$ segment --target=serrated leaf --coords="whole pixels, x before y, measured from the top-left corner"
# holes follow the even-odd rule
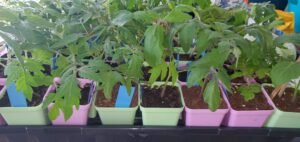
[[[162,65],[161,68],[162,66],[161,71],[161,80],[163,80],[167,77],[168,73],[167,75],[168,71],[168,66]]]
[[[8,64],[7,65],[4,71],[4,74],[7,75],[6,85],[9,85],[14,82],[23,74],[23,70],[21,66],[19,66],[17,62],[11,62]]]
[[[145,22],[146,23],[150,23],[156,20],[157,18],[158,20],[159,15],[156,13],[152,11],[136,11],[134,14],[134,19],[138,20],[139,21]]]
[[[164,16],[164,20],[172,23],[179,23],[184,22],[188,20],[192,19],[192,15],[191,17],[189,14],[179,11],[174,10],[172,11],[165,17]]]
[[[44,28],[49,28],[49,29],[54,27],[55,25],[56,24],[52,23],[45,19],[40,16],[34,15],[30,15],[26,17],[29,23],[34,24],[36,26]]]
[[[61,48],[68,45],[69,44],[74,42],[80,38],[81,36],[82,38],[82,34],[72,34],[68,35],[64,37],[62,37],[64,38],[58,41],[54,44],[50,47],[54,49]]]
[[[33,89],[32,88],[28,83],[26,80],[26,76],[24,75],[20,77],[16,82],[16,87],[17,91],[19,91],[23,92],[24,96],[30,101],[32,100]]]
[[[201,67],[192,69],[191,70],[189,74],[187,79],[187,83],[188,87],[191,87],[200,82],[201,82],[202,79],[206,77],[209,71],[209,68],[204,68]]]
[[[1,14],[0,19],[0,21],[4,20],[5,21],[13,22],[17,22],[19,21],[18,14],[17,12],[10,9],[6,8],[2,6],[0,6],[0,16]]]
[[[143,63],[143,59],[142,57],[137,55],[133,55],[130,60],[128,64],[129,64],[128,68],[126,72],[126,76],[127,75],[131,77],[135,77],[133,78],[138,79],[142,77],[142,70],[141,70]]]
[[[153,84],[158,78],[161,73],[162,67],[163,66],[159,65],[154,67],[149,71],[151,74],[149,81],[149,84]]]
[[[161,26],[155,25],[153,25],[146,30],[145,35],[145,45],[144,52],[145,60],[152,66],[156,66],[160,64],[162,60],[163,50],[164,34],[164,30]]]
[[[243,96],[246,101],[252,100],[255,96],[257,92],[258,94],[261,90],[260,85],[256,84],[252,84],[248,86],[240,86],[238,89],[238,90],[242,96]]]
[[[107,99],[111,99],[112,94],[112,90],[113,88],[117,83],[122,81],[123,79],[121,75],[118,72],[112,71],[108,72],[104,72],[100,74],[101,80],[101,87],[103,90],[104,94]]]
[[[209,0],[197,0],[196,4],[197,3],[200,5],[201,9],[205,9],[209,7],[210,7],[211,3],[211,1]]]
[[[212,79],[214,80],[209,81],[204,91],[204,101],[208,104],[208,108],[212,111],[216,111],[219,108],[221,100],[219,87],[218,82],[218,80],[216,79]]]
[[[222,69],[218,71],[217,76],[218,80],[222,81],[222,83],[225,87],[227,91],[232,92],[231,89],[231,81],[230,77],[226,72],[224,69]]]
[[[49,111],[48,114],[50,120],[54,120],[58,117],[59,113],[59,109],[57,105],[55,103]]]
[[[191,47],[192,49],[193,41],[193,40],[195,37],[197,29],[196,27],[197,27],[195,22],[189,22],[191,23],[187,23],[183,28],[184,29],[181,29],[179,33],[179,37],[180,43],[183,48],[184,51],[187,52],[188,52]]]
[[[299,77],[300,75],[300,63],[298,62],[283,62],[279,63],[274,66],[273,67],[271,71],[271,75],[272,83],[276,86],[278,86],[289,82],[293,79],[295,79]]]
[[[119,26],[123,26],[133,18],[133,14],[131,12],[123,10],[124,11],[120,11],[118,15],[112,20],[112,24]]]
[[[47,97],[45,99],[43,103],[42,102],[43,106],[41,107],[46,108],[47,108],[49,104],[53,102],[54,101],[55,101],[56,94],[54,93],[49,93]]]
[[[172,79],[172,83],[174,86],[176,82],[179,74],[177,70],[177,67],[175,62],[173,61],[169,63],[169,74],[171,74]]]
[[[203,30],[199,32],[197,36],[197,38],[198,36],[196,45],[197,51],[199,55],[207,49],[209,44],[210,44],[210,41],[208,37],[209,37],[208,34],[209,36],[209,31],[207,30]]]

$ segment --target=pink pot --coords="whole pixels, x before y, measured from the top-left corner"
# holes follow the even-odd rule
[[[52,124],[55,125],[87,125],[88,115],[88,113],[92,102],[90,99],[90,102],[86,105],[80,105],[78,111],[74,105],[73,108],[73,112],[71,117],[66,122],[64,119],[64,115],[62,111],[60,109],[60,113],[58,117],[54,120],[52,120]],[[92,82],[91,80],[83,79],[78,79],[79,83],[80,83],[80,87],[82,87],[82,88],[87,84],[93,83]],[[55,86],[53,84],[51,87],[51,91],[47,92],[46,96],[47,95],[55,90]],[[55,84],[57,84],[60,82],[60,78],[55,78],[54,81]],[[52,108],[53,104],[52,102],[50,105],[49,103],[48,110],[49,110]]]
[[[228,99],[226,94],[224,91],[224,89],[221,89],[222,94],[225,100],[228,105],[229,109],[229,111],[225,116],[224,121],[223,119],[222,125],[228,126],[231,127],[262,127],[266,121],[272,113],[274,110],[274,106],[272,110],[254,110],[244,111],[234,110],[231,106]],[[270,102],[269,96],[268,96],[264,94],[268,102],[269,105],[272,106],[272,102]]]
[[[188,126],[212,126],[216,127],[220,126],[221,123],[225,115],[228,111],[230,109],[219,109],[214,112],[208,109],[191,109],[186,106],[185,107],[185,125]],[[182,82],[179,81],[181,86],[186,86],[186,83]],[[186,95],[193,95],[191,94],[183,94]]]

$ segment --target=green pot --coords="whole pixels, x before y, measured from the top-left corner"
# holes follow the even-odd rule
[[[265,125],[265,127],[269,127],[286,128],[300,128],[300,113],[298,112],[286,112],[278,109],[274,103],[272,102],[273,107],[275,108],[273,113],[269,118]],[[264,86],[271,86],[264,84],[266,85],[262,85],[262,89],[263,93],[267,93],[264,88]]]
[[[0,112],[3,117],[8,125],[46,125],[50,123],[47,113],[48,113],[47,108],[42,108],[43,102],[39,105],[34,107],[0,107]],[[48,88],[47,93],[49,90]],[[2,95],[1,98],[3,97]]]
[[[178,108],[153,108],[143,107],[140,103],[140,108],[142,112],[142,117],[143,125],[150,126],[177,126],[179,118],[180,118],[182,112],[185,105],[183,99],[182,92],[180,87],[179,84],[176,83],[176,87],[178,87],[180,94],[182,107]],[[157,82],[153,85],[160,85],[164,84],[164,82]],[[173,83],[168,83],[168,85],[171,85]],[[140,92],[140,97],[142,97],[142,95]],[[139,91],[141,90],[140,88]]]
[[[131,108],[124,108],[106,107],[97,107],[96,105],[96,109],[100,117],[101,121],[103,125],[133,125],[134,123],[135,115],[138,108],[138,106]]]
[[[94,102],[94,106],[99,115],[100,118],[103,125],[133,125],[134,123],[136,112],[138,108],[138,105],[134,107],[126,108],[108,107],[97,107],[99,106],[95,105],[95,101]],[[97,91],[96,94],[93,96],[96,96],[94,100],[95,100],[96,100],[97,95]]]
[[[50,122],[47,115],[47,108],[42,108],[42,104],[39,105],[35,107],[4,107],[0,108],[0,112],[3,117],[8,125],[46,125],[50,123]]]

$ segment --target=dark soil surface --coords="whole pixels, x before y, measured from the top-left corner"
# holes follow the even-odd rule
[[[43,73],[47,75],[51,75],[51,66],[49,65],[44,64],[43,67],[44,67],[44,71],[42,71]]]
[[[179,60],[182,61],[195,61],[197,59],[196,56],[197,55],[185,54],[179,54]],[[177,54],[174,54],[174,57],[177,61]]]
[[[204,102],[203,97],[204,96],[200,95],[201,93],[201,87],[196,87],[196,86],[189,88],[186,86],[182,86],[181,88],[182,90],[185,103],[186,106],[191,109],[208,109],[208,105]],[[224,100],[222,99],[220,104],[219,109],[226,109],[227,107],[227,106]]]
[[[277,96],[273,99],[273,101],[277,108],[278,108],[283,111],[292,112],[300,112],[300,91],[298,91],[297,95],[296,100],[293,101],[294,88],[287,88],[281,97]],[[274,87],[272,87],[266,86],[265,89],[269,95],[271,94],[274,89]]]
[[[186,71],[182,71],[184,72],[179,72],[178,80],[182,82],[187,82],[187,73],[189,72]]]
[[[112,95],[112,99],[110,100],[106,99],[104,95],[103,91],[99,91],[97,92],[96,101],[96,106],[101,107],[115,107],[115,103],[116,101],[119,88],[119,85],[118,85],[114,87]],[[136,107],[138,104],[138,89],[135,89],[134,95],[132,99],[132,101],[130,105],[130,107]],[[137,88],[136,86],[135,88]]]
[[[81,89],[81,92],[80,105],[87,105],[89,102],[89,98],[90,86],[92,85],[88,84],[85,86],[83,86],[85,87]]]
[[[256,82],[260,84],[267,83],[272,83],[271,78],[267,76],[263,77],[265,78],[260,79],[256,77],[255,80]]]
[[[272,110],[272,107],[268,104],[267,100],[262,92],[256,94],[254,99],[247,101],[245,101],[243,96],[237,91],[237,86],[233,86],[232,90],[233,92],[233,94],[230,94],[228,91],[228,99],[233,109],[238,110]]]
[[[238,77],[231,80],[232,83],[236,83],[243,84],[247,83],[244,78],[243,75],[242,77]]]
[[[6,76],[4,74],[4,67],[0,66],[0,78],[6,78]]]
[[[33,92],[34,92],[32,97],[32,101],[30,101],[26,100],[29,107],[37,106],[42,103],[43,97],[44,96],[48,88],[47,86],[42,86],[40,87],[35,87],[33,88]],[[11,106],[9,100],[8,95],[6,92],[3,97],[0,101],[0,106],[3,107],[9,107]]]
[[[142,98],[142,104],[140,104],[144,107],[150,107],[169,108],[177,108],[182,107],[182,106],[179,89],[175,86],[169,86],[169,85],[166,87],[165,94],[162,98],[160,95],[162,90],[162,86],[155,86],[152,88],[148,86],[144,85],[141,86]]]

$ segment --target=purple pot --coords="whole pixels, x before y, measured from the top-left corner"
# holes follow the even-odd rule
[[[228,111],[229,110],[228,108],[224,109],[218,109],[214,112],[208,109],[191,109],[186,106],[185,107],[185,125],[188,126],[212,126],[216,127],[220,126],[221,123],[225,115]],[[182,86],[186,86],[186,84],[182,82],[180,82],[181,87]],[[193,94],[185,94],[182,96],[189,95],[195,95]]]
[[[55,125],[87,125],[88,115],[89,110],[92,102],[92,100],[90,100],[88,104],[84,105],[80,105],[78,111],[74,105],[73,108],[73,112],[71,117],[66,121],[64,119],[64,115],[62,111],[60,111],[60,113],[58,117],[54,120],[52,120],[52,124]],[[79,83],[80,83],[80,87],[82,87],[86,85],[87,84],[91,84],[92,82],[91,80],[83,79],[78,79]],[[60,82],[60,78],[55,78],[54,81],[55,84],[57,84]],[[53,104],[52,102],[50,105],[49,103],[48,110],[49,110],[52,108]],[[51,88],[52,91],[54,91],[56,86],[52,85]],[[47,95],[50,93],[48,92],[46,95]]]
[[[274,106],[272,110],[256,110],[242,111],[236,110],[232,108],[225,92],[224,93],[224,89],[222,87],[221,91],[225,101],[227,104],[229,108],[229,112],[226,114],[224,119],[222,123],[222,125],[232,127],[262,127],[266,121],[272,113],[274,110]],[[267,95],[264,94],[265,97],[269,105],[272,106],[270,100]]]

